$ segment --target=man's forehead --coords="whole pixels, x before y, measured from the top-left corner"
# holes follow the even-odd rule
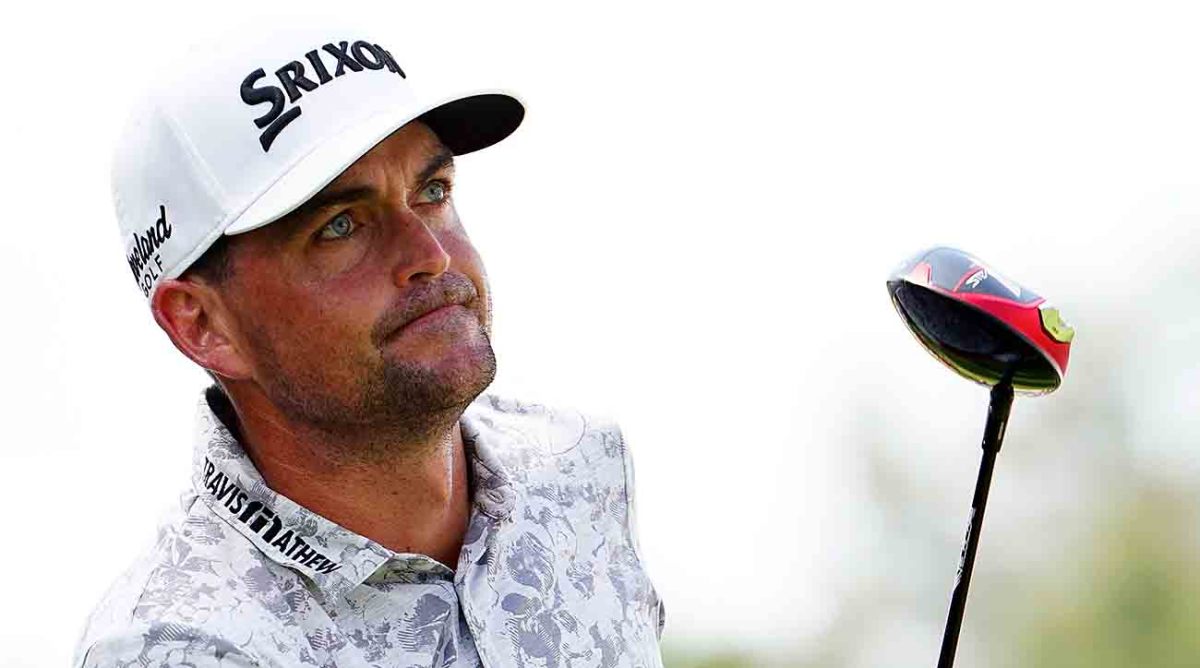
[[[288,236],[294,228],[314,212],[358,194],[376,191],[380,174],[400,171],[406,180],[418,181],[426,179],[445,167],[453,168],[453,154],[427,125],[419,121],[413,121],[394,132],[366,153],[326,186],[277,222],[266,227],[270,233]]]
[[[433,161],[449,163],[454,155],[426,124],[418,120],[409,123],[394,132],[353,163],[321,192],[324,192],[358,184],[376,170],[412,169],[414,176]]]

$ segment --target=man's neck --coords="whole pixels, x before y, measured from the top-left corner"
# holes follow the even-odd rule
[[[371,444],[372,458],[346,456],[355,451],[353,443],[335,442],[329,436],[291,423],[270,405],[252,400],[234,403],[237,413],[239,440],[270,489],[340,525],[397,552],[424,554],[455,570],[469,516],[470,502],[466,454],[458,420],[432,438],[418,443],[396,443],[394,456],[380,456],[378,443]]]

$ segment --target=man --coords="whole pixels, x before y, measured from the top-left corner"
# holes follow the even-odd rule
[[[483,266],[454,210],[454,157],[498,142],[517,128],[525,112],[515,97],[494,93],[463,96],[441,104],[422,104],[407,85],[407,72],[387,48],[360,35],[331,29],[282,33],[225,45],[185,63],[150,97],[117,148],[113,186],[128,264],[158,323],[178,349],[216,380],[200,401],[192,487],[154,545],[114,586],[90,619],[75,660],[79,666],[658,666],[663,609],[637,555],[629,455],[616,424],[483,394],[494,377],[490,292]]]

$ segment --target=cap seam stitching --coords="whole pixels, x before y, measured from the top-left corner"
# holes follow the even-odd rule
[[[170,111],[160,103],[157,107],[173,136],[187,154],[189,161],[197,170],[202,178],[201,186],[209,196],[217,200],[219,214],[216,218],[216,225],[189,250],[186,254],[164,270],[162,279],[156,281],[152,295],[163,284],[163,279],[176,278],[201,256],[223,234],[228,222],[228,194],[222,186],[187,134]]]
[[[222,210],[228,209],[228,195],[205,160],[204,160],[187,133],[179,124],[172,113],[164,106],[160,106],[161,112],[176,139],[185,149],[193,164],[197,166],[204,176],[206,190],[211,194],[216,194]]]

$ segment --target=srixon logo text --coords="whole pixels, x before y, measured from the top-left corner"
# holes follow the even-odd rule
[[[247,75],[240,86],[241,99],[248,105],[271,104],[270,109],[253,122],[261,131],[260,144],[267,153],[281,131],[302,114],[298,103],[304,92],[311,92],[343,75],[371,70],[387,70],[406,79],[405,74],[388,51],[380,46],[359,40],[352,43],[345,41],[327,44],[304,54],[304,60],[294,60],[275,70],[274,74],[280,85],[259,82],[267,76],[262,67]]]
[[[136,233],[129,249],[127,259],[132,272],[144,296],[148,296],[151,288],[163,271],[162,261],[158,252],[160,248],[172,236],[172,227],[167,220],[165,206],[160,205],[158,219],[141,233]]]

